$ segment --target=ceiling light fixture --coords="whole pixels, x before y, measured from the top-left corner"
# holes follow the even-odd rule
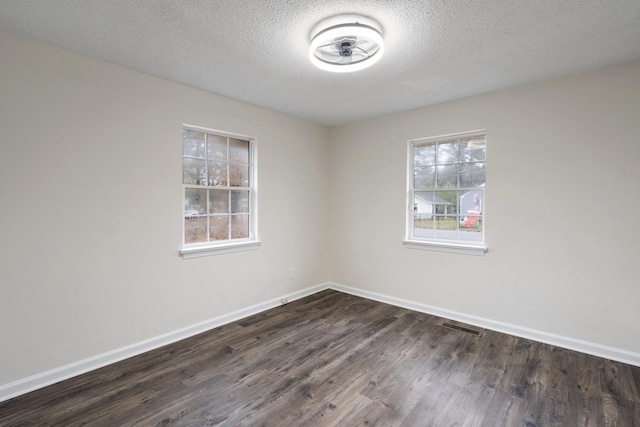
[[[373,27],[358,23],[344,24],[332,26],[321,31],[312,39],[310,47],[310,60],[317,67],[324,70],[334,72],[351,72],[365,69],[379,61],[385,51],[381,33]]]

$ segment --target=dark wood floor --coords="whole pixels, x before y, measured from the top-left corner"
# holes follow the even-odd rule
[[[521,426],[640,426],[640,368],[478,328],[479,336],[441,325],[451,321],[333,291],[324,291],[314,295],[72,379],[0,403],[0,425],[110,426],[153,425],[204,426]]]

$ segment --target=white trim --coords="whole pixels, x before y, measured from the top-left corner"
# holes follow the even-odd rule
[[[215,129],[198,126],[183,123],[182,125],[185,129],[194,131],[199,132],[210,133],[214,134],[228,138],[239,139],[249,141],[256,139],[250,136],[237,133],[234,133]]]
[[[408,140],[410,142],[424,143],[433,142],[441,140],[446,140],[454,138],[464,138],[474,136],[479,136],[481,135],[486,136],[487,128],[482,129],[446,134],[430,137],[421,137]]]
[[[329,283],[329,288],[342,292],[412,310],[445,318],[469,324],[475,326],[515,336],[528,339],[584,353],[640,367],[640,353],[581,340],[546,332],[457,312],[372,292],[333,283]]]
[[[47,386],[155,349],[278,306],[313,294],[328,289],[334,290],[412,310],[458,321],[483,328],[545,343],[640,367],[640,354],[626,350],[575,339],[545,332],[469,315],[381,294],[333,283],[327,282],[242,309],[199,323],[91,357],[2,385],[0,385],[0,402]]]
[[[435,251],[451,253],[456,253],[480,256],[484,256],[488,249],[486,246],[478,246],[444,242],[410,240],[403,240],[403,243],[407,248],[414,249],[430,250]]]
[[[279,306],[284,303],[293,301],[313,294],[329,288],[326,284],[321,284],[260,303],[183,328],[126,346],[59,367],[24,378],[0,386],[0,402],[88,372],[187,338],[212,329]]]
[[[222,254],[245,251],[258,249],[262,242],[260,241],[247,241],[243,242],[236,242],[225,244],[212,246],[208,246],[186,247],[181,249],[179,253],[185,259],[189,259],[207,256]]]

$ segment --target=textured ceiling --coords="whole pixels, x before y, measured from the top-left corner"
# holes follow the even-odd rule
[[[328,125],[336,125],[437,103],[502,88],[580,72],[640,58],[640,0],[403,0],[385,1],[339,0],[305,1],[281,0],[0,0],[0,29],[12,32],[116,64]],[[386,53],[381,61],[370,68],[357,73],[335,74],[316,69],[308,60],[308,44],[321,24],[335,24],[343,21],[378,22],[384,36]]]

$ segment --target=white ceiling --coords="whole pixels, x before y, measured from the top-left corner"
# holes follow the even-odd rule
[[[521,84],[580,72],[640,58],[640,0],[398,0],[390,1],[358,0],[189,0],[0,0],[0,29],[16,33],[109,62],[328,125],[341,124]],[[342,21],[377,22],[382,29],[386,52],[381,61],[370,68],[357,73],[335,74],[316,69],[308,60],[308,45],[321,23],[334,24]]]

